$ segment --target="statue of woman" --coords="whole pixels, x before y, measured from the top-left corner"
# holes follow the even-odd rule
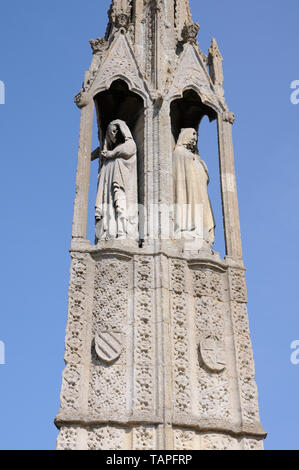
[[[181,130],[173,155],[173,167],[174,201],[175,206],[174,219],[175,239],[193,239],[200,238],[206,241],[208,246],[212,247],[214,240],[214,235],[215,223],[207,188],[209,183],[209,178],[207,166],[197,153],[197,133],[193,127]]]
[[[98,241],[116,239],[122,239],[129,237],[136,239],[138,238],[138,212],[137,189],[137,149],[131,133],[126,123],[120,120],[115,120],[110,123],[107,130],[103,148],[101,155],[101,166],[99,174],[98,189],[95,207],[96,229],[96,234]]]

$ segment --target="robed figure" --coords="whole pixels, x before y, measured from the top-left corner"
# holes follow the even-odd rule
[[[207,166],[197,153],[197,133],[193,127],[181,130],[173,155],[173,171],[174,207],[174,235],[176,239],[203,239],[211,248],[214,242],[214,237],[215,223],[208,192],[209,176]]]
[[[125,122],[121,120],[115,120],[110,123],[108,127],[101,156],[97,195],[95,207],[96,229],[96,234],[98,241],[104,240],[121,239],[129,237],[134,239],[138,239],[138,210],[137,187],[137,149],[130,130]]]

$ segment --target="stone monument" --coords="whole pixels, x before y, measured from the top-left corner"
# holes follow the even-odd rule
[[[199,24],[192,21],[188,0],[113,0],[109,12],[109,21],[105,37],[90,41],[93,53],[90,69],[86,72],[83,87],[74,100],[81,111],[81,123],[71,251],[72,257],[65,359],[60,409],[55,421],[59,431],[57,449],[162,450],[262,449],[266,434],[260,423],[253,357],[248,323],[246,287],[242,255],[232,136],[234,118],[225,101],[223,87],[222,57],[214,38],[207,57],[200,49],[197,40]],[[197,143],[202,137],[200,124],[204,115],[218,123],[220,174],[226,255],[223,260],[213,249],[214,238],[221,235],[221,228],[216,228],[208,189],[209,177],[208,168],[198,152]],[[95,217],[95,243],[86,239],[91,165],[99,165],[98,180],[90,183],[98,186],[95,207],[91,207]],[[92,150],[92,135],[94,108],[98,125],[99,147]]]

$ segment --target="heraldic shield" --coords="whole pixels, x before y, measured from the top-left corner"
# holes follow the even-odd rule
[[[202,360],[204,364],[210,371],[215,372],[221,372],[225,369],[226,363],[225,365],[225,360],[224,347],[222,341],[216,336],[212,335],[208,335],[203,338],[200,343],[200,352]]]
[[[107,331],[96,334],[95,339],[95,347],[96,353],[99,358],[100,359],[109,364],[113,362],[120,357],[122,351],[123,345],[123,338],[121,333],[115,332],[110,332]]]

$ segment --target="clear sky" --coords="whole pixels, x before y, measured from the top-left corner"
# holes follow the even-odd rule
[[[54,449],[57,432],[53,420],[58,410],[63,361],[70,259],[68,252],[70,243],[80,112],[73,103],[73,97],[80,89],[84,74],[91,61],[91,51],[88,40],[104,35],[109,0],[42,0],[11,0],[1,4],[0,29],[0,79],[6,85],[6,105],[0,105],[1,198],[1,292],[0,340],[5,343],[6,365],[0,365],[0,449]],[[237,0],[190,0],[193,16],[201,25],[199,39],[202,50],[207,53],[211,37],[216,37],[224,57],[226,100],[237,118],[234,128],[234,138],[241,224],[249,297],[249,314],[256,368],[262,424],[269,434],[266,449],[299,449],[299,366],[291,365],[291,342],[299,338],[298,262],[299,222],[298,150],[299,146],[299,107],[290,103],[291,82],[299,79],[298,55],[299,41],[298,18],[299,0],[252,0],[248,2]],[[200,132],[199,151],[209,166],[211,177],[210,192],[218,221],[220,222],[216,134],[215,125],[203,122]],[[218,222],[216,248],[223,254],[222,225]],[[93,167],[91,201],[95,191],[95,169]],[[93,239],[91,223],[88,236]]]

